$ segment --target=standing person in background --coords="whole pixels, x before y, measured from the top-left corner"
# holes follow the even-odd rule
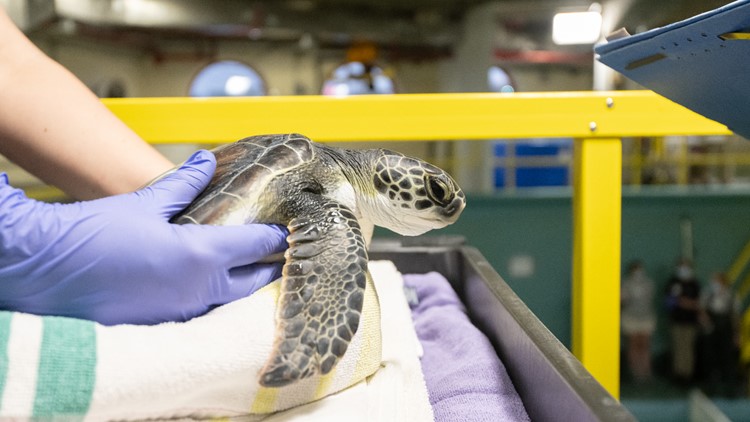
[[[737,356],[739,319],[739,302],[734,294],[727,275],[723,273],[717,273],[712,276],[711,281],[701,296],[701,308],[704,314],[707,337],[707,365],[709,382],[713,393],[731,394],[738,368]]]
[[[656,313],[654,307],[654,283],[648,276],[641,261],[634,261],[628,267],[621,289],[621,296],[622,306],[621,323],[622,331],[627,341],[627,360],[631,375],[636,382],[644,382],[649,380],[652,374],[651,367],[651,338],[656,326]]]
[[[671,324],[672,370],[676,381],[684,383],[693,381],[695,372],[696,340],[698,330],[700,306],[699,300],[700,294],[700,286],[694,275],[692,263],[689,259],[683,258],[679,262],[673,275],[668,282],[666,293],[666,302]]]

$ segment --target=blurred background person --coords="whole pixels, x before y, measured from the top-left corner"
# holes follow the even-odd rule
[[[710,392],[723,395],[732,394],[737,371],[737,358],[739,315],[740,305],[733,291],[729,280],[725,273],[715,273],[706,289],[702,292],[700,302],[707,340],[706,355],[706,363]]]
[[[692,263],[689,259],[683,258],[678,263],[668,283],[666,293],[666,305],[670,318],[671,328],[672,374],[677,382],[690,382],[694,381],[696,339],[698,331],[700,304],[700,286],[694,274]]]
[[[633,380],[637,382],[648,381],[652,376],[651,363],[651,339],[656,327],[656,313],[654,307],[654,283],[648,276],[641,261],[635,261],[629,264],[621,289],[621,299],[622,303],[621,322],[622,331],[626,339],[628,367]]]

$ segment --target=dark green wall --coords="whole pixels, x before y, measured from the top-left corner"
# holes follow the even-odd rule
[[[570,345],[571,252],[572,246],[572,215],[570,190],[532,190],[515,194],[490,196],[469,195],[467,209],[456,224],[440,231],[441,234],[460,234],[467,238],[468,243],[479,248],[485,256],[527,305],[564,344]],[[704,283],[713,271],[726,270],[750,237],[750,189],[710,188],[645,188],[638,190],[626,190],[623,194],[622,233],[622,265],[635,258],[642,259],[660,291],[681,251],[681,220],[688,219],[692,224],[696,272]],[[535,271],[531,277],[514,279],[508,271],[508,260],[515,255],[528,255],[534,257]],[[663,336],[658,336],[654,345],[655,349],[663,348]],[[378,230],[378,235],[388,235]]]

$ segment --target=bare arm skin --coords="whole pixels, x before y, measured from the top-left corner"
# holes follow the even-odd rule
[[[14,24],[0,6],[0,153],[47,183],[58,187],[75,199],[91,199],[135,190],[174,165],[150,146],[111,113],[87,87],[68,71],[34,46]]]

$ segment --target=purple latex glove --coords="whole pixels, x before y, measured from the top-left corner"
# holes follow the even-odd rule
[[[173,215],[185,207],[205,188],[215,169],[215,158],[209,151],[198,151],[178,170],[151,186],[133,193],[71,204],[49,204],[28,199],[22,191],[11,187],[5,174],[0,174],[0,309],[45,315],[62,315],[93,320],[109,325],[124,323],[151,324],[167,321],[183,321],[202,314],[213,307],[247,296],[276,278],[280,273],[281,264],[255,264],[259,259],[286,249],[286,230],[278,226],[257,224],[240,226],[175,225],[167,222]]]

